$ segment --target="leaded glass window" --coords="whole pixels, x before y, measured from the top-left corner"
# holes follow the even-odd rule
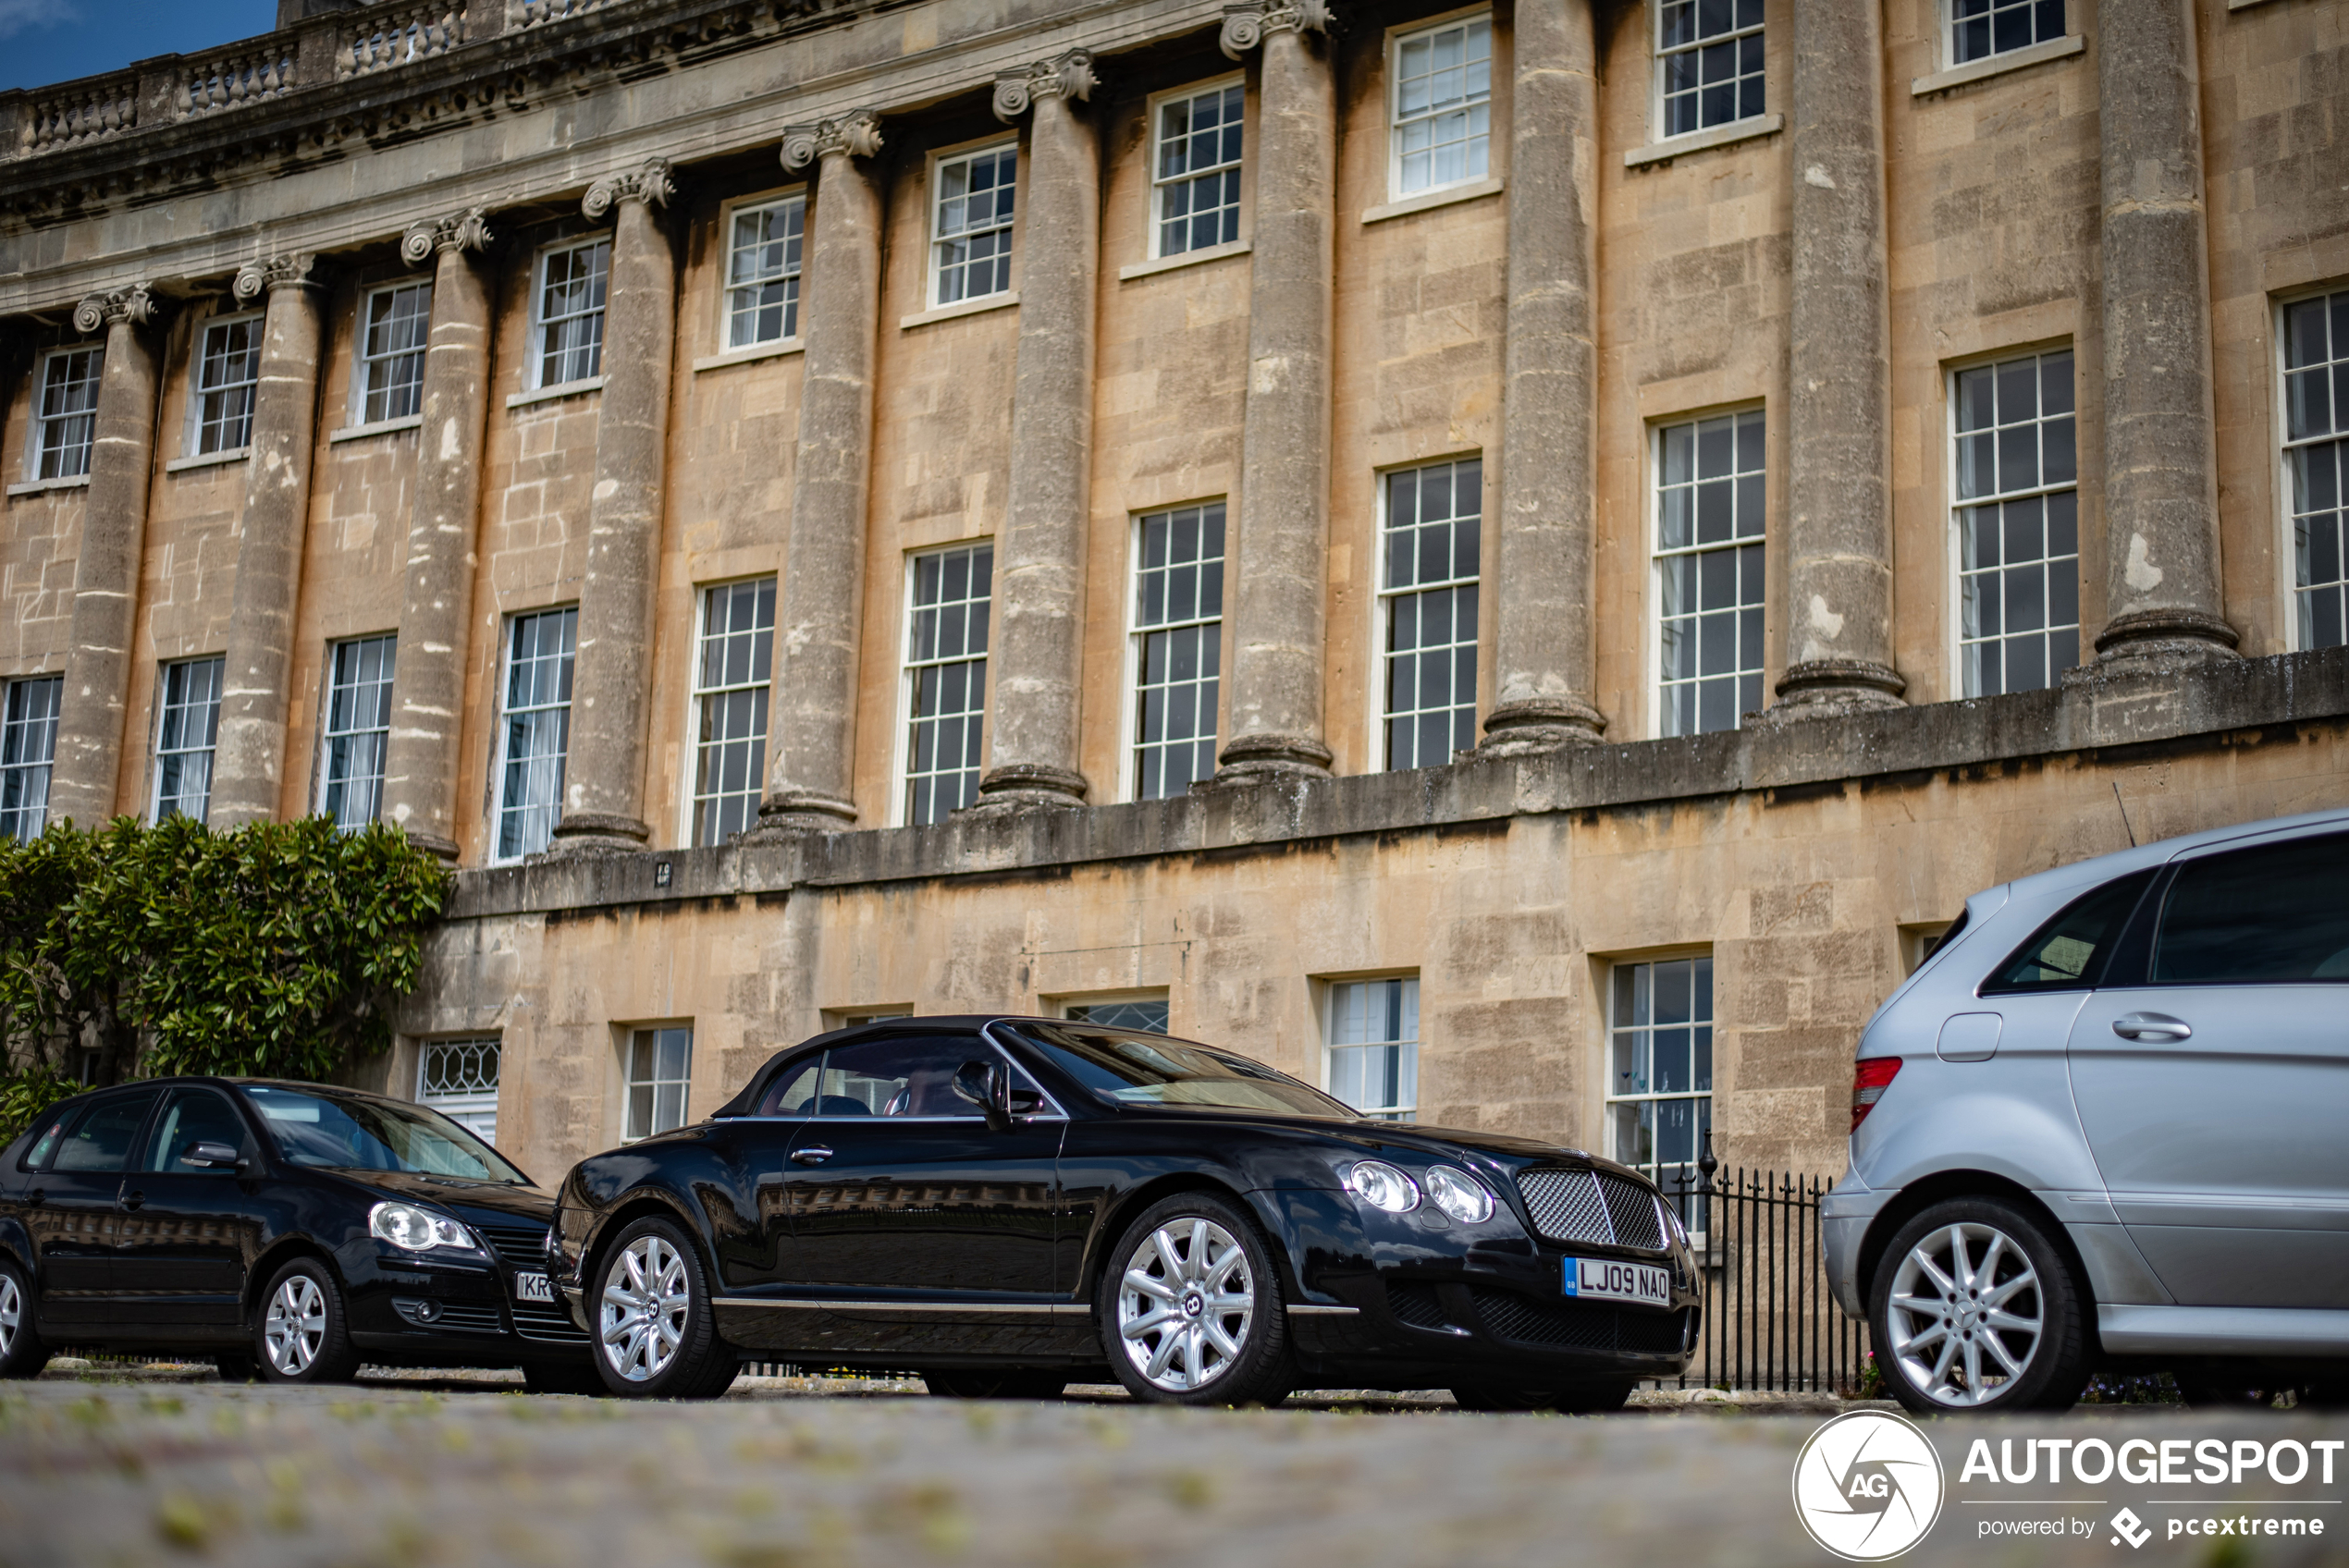
[[[486,1142],[495,1143],[501,1055],[500,1037],[493,1036],[424,1041],[419,1048],[418,1101],[456,1120]]]
[[[1392,473],[1386,477],[1380,583],[1384,637],[1384,764],[1390,770],[1441,766],[1475,743],[1482,473],[1481,459],[1471,458]]]
[[[990,543],[924,554],[912,560],[911,611],[905,677],[908,689],[909,729],[906,753],[905,822],[916,826],[939,822],[976,800],[981,766],[993,551]]]
[[[1226,516],[1225,503],[1216,502],[1147,515],[1138,520],[1134,646],[1136,680],[1135,799],[1153,799],[1182,795],[1196,781],[1211,777],[1214,770],[1218,728]]]
[[[1952,377],[1960,588],[1960,651],[1964,695],[1971,697],[2049,687],[2080,655],[2073,354],[2067,349],[1962,370]]]
[[[1163,1035],[1169,1033],[1169,1003],[1164,998],[1068,1004],[1064,1011],[1070,1021],[1088,1022],[1101,1025]]]
[[[1659,732],[1666,737],[1731,729],[1762,705],[1765,485],[1765,415],[1755,410],[1661,427],[1657,432],[1656,555],[1659,619]]]

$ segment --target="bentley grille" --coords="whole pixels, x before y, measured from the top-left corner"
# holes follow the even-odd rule
[[[1666,1249],[1664,1224],[1656,1198],[1645,1185],[1612,1173],[1581,1170],[1538,1170],[1520,1172],[1517,1182],[1538,1231],[1548,1240],[1563,1243],[1615,1245],[1652,1252]]]

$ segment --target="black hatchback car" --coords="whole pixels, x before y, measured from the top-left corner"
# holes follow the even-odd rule
[[[1447,1388],[1471,1407],[1599,1409],[1620,1405],[1637,1378],[1679,1374],[1698,1331],[1694,1259],[1678,1219],[1642,1175],[1578,1151],[1526,1139],[1370,1120],[1304,1083],[1224,1049],[1089,1023],[1005,1016],[894,1020],[821,1035],[778,1056],[710,1120],[583,1160],[559,1193],[557,1282],[615,1392],[691,1398],[722,1390],[744,1358],[918,1370],[941,1394],[1050,1397],[1070,1382],[1113,1377],[1140,1400],[1185,1403],[1273,1402],[1298,1387]]]
[[[424,1107],[348,1089],[289,1082],[180,1076],[149,1080],[73,1097],[56,1106],[0,1157],[0,1377],[36,1376],[55,1345],[210,1354],[228,1378],[301,1383],[348,1379],[360,1365],[520,1366],[535,1390],[601,1391],[582,1335],[554,1297],[545,1270],[552,1197],[465,1127]]]

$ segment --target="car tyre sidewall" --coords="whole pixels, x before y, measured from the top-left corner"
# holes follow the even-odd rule
[[[1884,1250],[1871,1283],[1869,1324],[1884,1383],[1898,1402],[1913,1414],[1940,1415],[2069,1409],[2075,1404],[2087,1381],[2089,1360],[2085,1323],[2089,1304],[2062,1250],[2050,1239],[2045,1223],[2016,1205],[1993,1197],[1964,1197],[1934,1203],[1903,1224]],[[1892,1283],[1902,1259],[1928,1236],[1953,1224],[1986,1225],[2004,1233],[2023,1253],[2038,1279],[2042,1320],[2041,1338],[2023,1373],[1989,1400],[1971,1405],[1945,1405],[1916,1386],[1892,1350],[1894,1341],[1889,1319]]]
[[[647,1217],[630,1222],[599,1254],[588,1295],[592,1365],[607,1390],[622,1398],[714,1399],[730,1388],[739,1371],[738,1358],[717,1332],[707,1270],[699,1250],[680,1226],[664,1218]],[[668,1364],[658,1373],[641,1380],[629,1380],[613,1366],[602,1341],[602,1301],[609,1280],[631,1243],[648,1236],[657,1236],[682,1255],[688,1298],[679,1346]]]
[[[1095,1299],[1102,1346],[1114,1377],[1137,1402],[1212,1407],[1279,1403],[1296,1384],[1281,1279],[1273,1247],[1254,1220],[1239,1205],[1211,1192],[1186,1191],[1154,1204],[1127,1225],[1105,1262]],[[1154,1385],[1133,1364],[1124,1349],[1118,1320],[1118,1297],[1125,1266],[1144,1236],[1182,1218],[1210,1219],[1232,1236],[1245,1254],[1256,1296],[1247,1342],[1228,1369],[1194,1390],[1172,1390]]]
[[[30,1275],[12,1260],[0,1258],[0,1279],[8,1282],[0,1291],[13,1288],[18,1305],[18,1325],[5,1353],[0,1354],[0,1378],[19,1379],[37,1378],[46,1366],[53,1353],[41,1338],[36,1322],[36,1301]]]
[[[257,1304],[253,1342],[254,1369],[264,1383],[301,1385],[350,1382],[357,1376],[361,1356],[350,1341],[346,1298],[332,1270],[316,1257],[299,1257],[285,1265],[271,1279]],[[322,1296],[324,1323],[317,1350],[306,1366],[293,1373],[281,1370],[270,1357],[268,1342],[269,1313],[280,1292],[296,1277],[312,1280]]]

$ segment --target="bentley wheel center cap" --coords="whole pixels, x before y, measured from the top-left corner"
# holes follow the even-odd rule
[[[1195,1292],[1187,1292],[1182,1299],[1182,1308],[1187,1317],[1199,1317],[1203,1310],[1203,1302],[1200,1296]]]

